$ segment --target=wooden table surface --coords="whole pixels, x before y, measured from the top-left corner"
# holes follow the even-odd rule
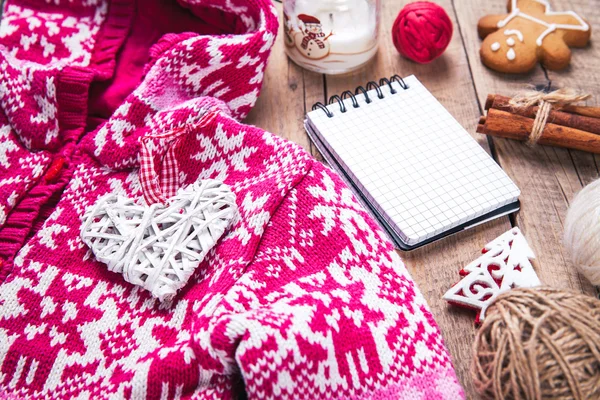
[[[353,74],[339,77],[322,75],[304,70],[290,61],[285,55],[281,28],[267,67],[262,92],[254,109],[245,121],[298,143],[322,161],[321,156],[309,140],[302,125],[305,114],[317,100],[323,102],[330,96],[380,78],[397,74],[404,76],[414,74],[493,157],[500,164],[521,190],[521,210],[515,215],[498,219],[409,253],[400,252],[401,257],[427,300],[441,329],[461,382],[469,398],[477,398],[470,376],[471,346],[475,335],[474,312],[449,307],[441,297],[449,287],[459,279],[458,271],[476,257],[484,245],[513,226],[518,226],[523,232],[537,257],[534,266],[542,282],[550,286],[595,294],[594,288],[573,267],[562,245],[563,223],[570,201],[581,188],[599,176],[600,156],[581,152],[541,146],[530,148],[523,143],[501,139],[490,139],[474,132],[487,95],[493,93],[511,95],[523,89],[529,84],[542,85],[551,80],[554,86],[586,90],[597,97],[588,104],[598,104],[600,96],[600,45],[593,43],[585,49],[574,49],[570,68],[561,72],[546,71],[538,66],[533,72],[523,75],[507,75],[494,72],[482,65],[478,53],[481,42],[477,35],[476,25],[479,18],[488,14],[505,13],[506,0],[436,0],[448,13],[454,24],[453,38],[446,52],[438,59],[427,65],[419,65],[401,57],[393,46],[390,32],[393,21],[408,0],[382,0],[380,42],[379,53],[368,66]],[[591,22],[594,37],[600,33],[600,0],[549,0],[555,11],[574,10]]]

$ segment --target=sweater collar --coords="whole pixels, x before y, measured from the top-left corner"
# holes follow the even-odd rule
[[[84,139],[84,146],[100,163],[112,168],[129,168],[138,166],[139,139],[149,132],[158,133],[178,128],[185,124],[195,123],[208,109],[216,108],[238,120],[246,116],[258,97],[268,56],[273,43],[278,25],[276,15],[269,0],[243,1],[244,6],[235,7],[230,0],[219,4],[211,1],[211,6],[238,12],[245,25],[238,34],[212,36],[186,34],[166,37],[151,50],[151,61],[146,68],[147,72],[141,84],[115,112],[109,120]]]
[[[114,74],[115,58],[127,37],[135,10],[133,0],[70,1],[68,5],[50,3],[40,4],[17,0],[8,0],[0,29],[0,105],[22,142],[30,149],[60,151],[66,142],[76,142],[84,133],[90,84],[95,80],[109,79]],[[226,105],[235,118],[244,118],[255,102],[259,92],[267,59],[277,31],[277,17],[269,0],[179,0],[179,4],[205,23],[211,21],[201,20],[208,10],[236,15],[233,34],[212,36],[191,32],[165,35],[150,50],[143,80],[106,122],[84,139],[98,160],[110,167],[118,167],[124,159],[136,158],[135,144],[157,115],[167,110],[177,110],[187,103],[201,97],[213,97]],[[112,154],[116,151],[121,162],[116,162]],[[165,120],[160,124],[168,128],[171,121]]]

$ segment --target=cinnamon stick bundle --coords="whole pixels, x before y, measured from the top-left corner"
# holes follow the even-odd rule
[[[575,149],[600,154],[600,118],[593,117],[596,111],[600,111],[598,107],[579,107],[578,113],[566,112],[567,108],[565,106],[561,111],[551,110],[543,129],[537,129],[536,143],[540,144]],[[477,132],[515,140],[528,141],[534,128],[534,123],[538,110],[538,106],[526,107],[514,107],[509,104],[510,98],[498,95],[489,95],[486,102],[487,116],[482,116],[477,127]]]
[[[528,140],[533,127],[534,119],[495,109],[489,109],[486,117],[481,118],[476,132],[505,138],[524,141]],[[540,144],[567,148],[585,151],[600,154],[600,136],[596,134],[569,127],[548,123],[545,127],[542,134],[537,143]]]
[[[590,117],[568,112],[551,110],[549,114],[547,122],[559,125],[573,128],[593,133],[600,134],[600,112],[598,118]],[[489,94],[486,101],[485,109],[495,109],[509,112],[513,114],[524,116],[530,118],[535,118],[539,108],[536,106],[521,108],[510,105],[510,98],[505,96]],[[582,109],[594,109],[597,107],[579,107]],[[575,106],[565,106],[568,107],[577,107]]]

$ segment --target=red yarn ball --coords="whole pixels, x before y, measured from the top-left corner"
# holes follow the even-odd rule
[[[436,4],[430,2],[420,1],[408,4],[401,10],[393,25],[392,30],[393,43],[398,51],[404,56],[419,63],[428,63],[442,54],[447,47],[452,37],[453,28],[451,20],[443,8]]]

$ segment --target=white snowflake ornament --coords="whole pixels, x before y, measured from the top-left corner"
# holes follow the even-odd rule
[[[536,258],[519,228],[515,227],[486,245],[482,251],[482,255],[464,268],[459,273],[463,278],[444,294],[443,299],[452,304],[479,311],[475,322],[478,323],[485,318],[485,312],[490,303],[500,294],[516,287],[533,287],[541,285],[530,261]]]
[[[121,273],[126,281],[140,286],[149,291],[162,302],[171,298],[186,284],[194,271],[230,225],[238,213],[234,194],[228,186],[216,180],[202,180],[179,190],[175,196],[167,200],[166,204],[140,205],[131,199],[111,194],[100,198],[86,213],[81,230],[81,238],[91,249],[97,260],[105,263],[110,271]]]

